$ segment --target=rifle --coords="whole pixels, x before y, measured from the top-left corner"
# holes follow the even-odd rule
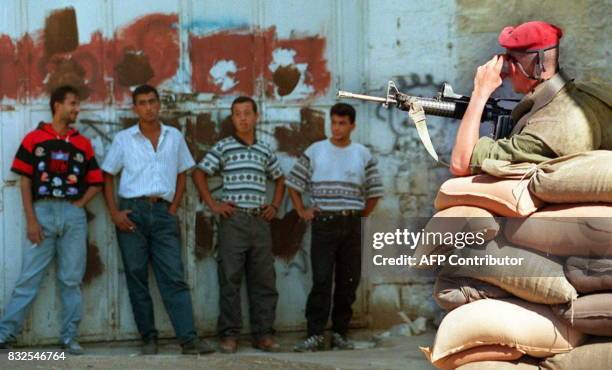
[[[340,90],[337,94],[337,98],[350,98],[381,103],[386,108],[393,104],[399,109],[411,113],[415,102],[421,107],[425,114],[436,116],[462,119],[471,97],[456,94],[448,83],[444,83],[440,90],[434,98],[417,97],[408,95],[399,91],[393,81],[388,81],[386,98],[353,93]],[[508,137],[514,125],[510,116],[511,110],[498,105],[502,101],[518,101],[513,99],[499,99],[489,98],[486,104],[480,122],[490,121],[494,123],[493,137],[495,140]],[[415,122],[419,136],[431,156],[438,162],[437,155],[431,144],[424,117],[421,122]]]

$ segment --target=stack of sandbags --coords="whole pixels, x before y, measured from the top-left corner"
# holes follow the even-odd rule
[[[425,231],[458,232],[486,232],[488,242],[484,247],[459,249],[451,245],[419,245],[415,257],[432,254],[456,254],[466,257],[490,255],[499,256],[524,257],[522,267],[476,266],[445,266],[439,272],[434,288],[434,298],[441,307],[451,311],[444,320],[458,324],[469,321],[465,307],[479,307],[481,320],[488,316],[503,319],[512,312],[485,306],[487,302],[510,302],[521,309],[515,308],[515,314],[524,310],[541,315],[544,308],[552,323],[547,328],[563,328],[574,333],[612,336],[612,207],[612,170],[612,151],[595,151],[560,158],[537,165],[529,164],[508,165],[499,161],[486,161],[483,167],[488,174],[450,179],[442,185],[435,202],[438,212],[425,227]],[[449,352],[435,350],[443,347],[437,338],[441,336],[455,337],[454,330],[441,330],[455,324],[440,326],[433,348],[423,350],[433,364],[441,368],[477,369],[523,369],[537,368],[523,353],[540,358],[555,355],[554,351],[537,355],[521,349],[521,344],[513,346],[502,341],[494,343],[481,338],[471,338],[476,345]],[[515,326],[499,327],[488,323],[504,339]],[[564,348],[557,348],[558,353],[568,352],[583,340],[581,336]],[[538,329],[527,324],[520,329],[528,333]],[[445,217],[458,218],[451,224]],[[506,216],[508,220],[500,220],[495,216]]]
[[[547,202],[556,204],[546,206],[524,219],[509,219],[504,229],[505,237],[514,244],[552,255],[568,257],[565,263],[565,272],[568,278],[579,294],[577,301],[553,307],[553,312],[562,320],[581,332],[592,335],[612,337],[612,151],[593,151],[559,158],[539,164],[529,183],[529,190],[537,197]]]
[[[485,265],[471,266],[467,265],[447,266],[443,267],[439,273],[434,288],[434,298],[442,308],[451,309],[478,299],[487,298],[501,298],[513,295],[529,302],[552,305],[568,303],[577,298],[577,292],[567,279],[564,273],[564,266],[562,261],[556,257],[548,256],[526,249],[514,246],[502,240],[488,242],[484,248],[467,248],[453,253],[463,258],[469,258],[491,256],[495,258],[508,257],[522,260],[521,264],[516,266],[503,266]]]
[[[553,312],[562,320],[581,332],[592,335],[612,337],[612,259],[606,258],[595,259],[597,258],[569,257],[565,263],[565,272],[568,279],[580,295],[578,299],[571,305],[561,305],[553,307]]]
[[[540,251],[549,254],[559,256],[612,257],[612,204],[597,203],[554,205],[548,206],[525,218],[517,218],[509,219],[504,228],[504,233],[507,239],[514,244]]]
[[[518,299],[483,299],[462,306],[450,312],[441,322],[432,348],[426,347],[421,349],[429,360],[437,367],[443,369],[453,369],[468,363],[482,361],[510,361],[519,359],[524,355],[540,358],[549,357],[556,354],[568,352],[583,341],[584,335],[565,324],[552,313],[549,306],[526,302]]]
[[[437,212],[428,222],[424,229],[424,233],[456,233],[463,232],[480,233],[485,241],[493,240],[500,233],[500,223],[494,218],[494,214],[487,210],[472,206],[455,206]],[[434,254],[442,254],[446,255],[452,253],[455,249],[454,245],[435,244],[432,240],[428,243],[421,243],[415,249],[414,255],[419,262],[423,256],[428,256]],[[422,268],[427,266],[416,265],[417,268]]]
[[[608,370],[612,368],[612,342],[596,342],[580,346],[567,353],[553,356],[540,363],[540,370]]]

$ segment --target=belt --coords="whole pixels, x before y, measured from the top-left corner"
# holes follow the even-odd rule
[[[129,199],[135,200],[139,200],[146,201],[150,203],[165,203],[170,204],[170,202],[169,202],[163,198],[154,196],[141,196],[143,197],[131,198]]]
[[[242,213],[249,215],[256,216],[260,215],[263,211],[263,208],[261,207],[253,208],[249,208],[235,207],[235,210]]]
[[[316,214],[316,218],[319,219],[324,220],[342,217],[359,217],[363,214],[361,210],[341,210],[339,211],[325,211],[317,212]]]

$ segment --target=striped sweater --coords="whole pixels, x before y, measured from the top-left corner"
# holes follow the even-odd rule
[[[310,190],[314,206],[326,211],[351,210],[364,210],[366,199],[382,197],[384,193],[382,182],[377,166],[377,162],[366,147],[357,143],[352,143],[346,147],[338,147],[334,145],[328,139],[312,144],[297,161],[286,180],[286,185],[300,192]]]
[[[201,169],[211,176],[220,171],[223,180],[222,201],[231,202],[242,208],[255,208],[266,204],[266,179],[276,180],[283,175],[277,157],[268,145],[257,140],[251,145],[247,145],[237,137],[231,136],[217,142],[205,156],[199,164]]]

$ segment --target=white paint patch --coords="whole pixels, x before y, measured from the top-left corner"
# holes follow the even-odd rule
[[[220,87],[222,91],[228,91],[235,86],[236,86],[237,82],[231,75],[236,73],[238,69],[236,63],[232,60],[220,60],[211,68],[209,73],[213,79],[215,84]]]
[[[282,97],[275,91],[276,98],[289,99],[301,99],[309,97],[314,91],[313,87],[304,83],[306,72],[308,65],[307,63],[295,63],[295,55],[298,53],[292,49],[277,48],[272,53],[272,61],[268,67],[270,71],[275,72],[280,67],[293,66],[297,68],[300,73],[300,78],[294,90],[288,95]]]
[[[278,48],[273,51],[272,56],[272,61],[270,65],[269,64],[269,69],[274,72],[278,67],[287,66],[291,65],[295,63],[295,59],[296,51],[291,49]]]

